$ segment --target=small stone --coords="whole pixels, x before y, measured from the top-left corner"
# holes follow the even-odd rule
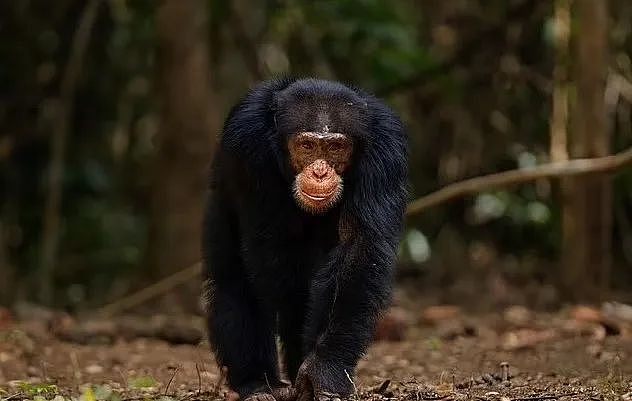
[[[582,305],[578,305],[571,309],[570,314],[571,318],[578,321],[587,322],[601,322],[603,318],[601,311],[593,307]]]
[[[103,372],[104,370],[102,366],[94,364],[93,364],[86,367],[85,370],[88,374],[99,374]]]
[[[505,320],[509,323],[516,326],[524,326],[528,324],[533,318],[533,314],[528,308],[518,305],[514,305],[516,306],[511,306],[505,309],[503,315]]]
[[[10,354],[6,352],[0,352],[0,363],[5,363],[11,361],[13,358],[14,357]]]

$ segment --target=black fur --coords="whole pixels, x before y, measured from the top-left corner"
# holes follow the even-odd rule
[[[311,79],[282,79],[265,82],[252,90],[230,111],[214,161],[210,197],[205,218],[203,245],[207,276],[210,338],[219,363],[228,368],[229,383],[243,398],[255,391],[279,385],[280,379],[275,338],[280,335],[288,377],[294,382],[301,363],[308,357],[313,358],[320,389],[347,396],[353,388],[349,380],[359,359],[370,343],[377,317],[390,300],[393,273],[406,199],[407,163],[407,141],[400,119],[380,101],[361,90],[333,82]],[[344,191],[341,201],[324,215],[309,215],[298,207],[292,195],[293,174],[287,159],[286,135],[298,131],[317,131],[325,125],[332,131],[353,136],[355,143],[353,162],[344,175]],[[340,218],[351,224],[351,236],[339,239]]]

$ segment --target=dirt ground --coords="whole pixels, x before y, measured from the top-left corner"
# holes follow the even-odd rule
[[[364,400],[526,400],[632,400],[632,338],[628,326],[616,324],[601,318],[597,309],[562,310],[554,313],[534,312],[517,306],[494,314],[469,315],[454,307],[432,308],[421,311],[400,307],[388,313],[383,323],[380,336],[389,340],[377,340],[360,363],[354,380],[357,391],[355,397]],[[7,324],[0,332],[0,397],[3,401],[33,398],[37,395],[56,400],[77,398],[82,401],[149,400],[212,400],[224,398],[226,388],[205,342],[195,345],[175,345],[151,338],[119,339],[110,344],[81,344],[61,341],[40,325],[32,322]],[[86,385],[93,385],[96,393],[86,396]]]

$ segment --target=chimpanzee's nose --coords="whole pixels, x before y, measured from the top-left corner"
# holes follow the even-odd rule
[[[328,171],[328,167],[327,163],[323,160],[318,160],[314,162],[313,170],[313,174],[315,178],[321,179],[325,177],[326,176]]]

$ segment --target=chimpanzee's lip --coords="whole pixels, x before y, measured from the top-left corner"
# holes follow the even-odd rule
[[[301,191],[303,195],[312,200],[318,201],[322,201],[327,199],[331,197],[335,192],[335,189],[330,192],[331,193],[325,194],[309,194],[305,191]]]

